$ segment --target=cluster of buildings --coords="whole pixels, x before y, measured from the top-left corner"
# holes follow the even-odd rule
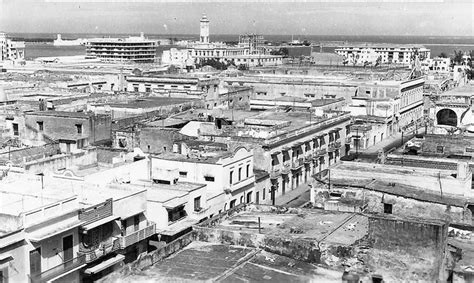
[[[25,58],[25,43],[20,41],[15,41],[7,37],[6,33],[2,32],[0,32],[0,62],[4,61],[8,61],[19,62],[24,60]]]
[[[202,68],[191,72],[141,63],[155,62],[157,43],[144,37],[90,39],[86,45],[88,56],[100,59],[98,65],[57,63],[62,67],[42,65],[35,71],[9,69],[0,76],[0,282],[130,282],[159,277],[168,281],[199,280],[206,281],[241,280],[378,282],[399,280],[469,282],[473,276],[474,194],[472,180],[474,150],[473,85],[469,83],[462,68],[451,68],[449,61],[434,57],[432,67],[418,63],[421,59],[430,57],[429,50],[419,46],[369,45],[340,47],[335,52],[353,61],[349,66],[297,66],[283,63],[282,55],[270,55],[261,35],[241,35],[237,45],[211,42],[208,17],[202,16],[199,40],[163,53],[162,62],[183,69],[210,61],[247,67],[222,71]],[[356,68],[350,65],[373,60],[415,67]]]
[[[263,35],[253,34],[239,35],[239,41],[237,45],[230,45],[220,42],[210,42],[210,21],[204,14],[200,21],[200,34],[199,41],[193,42],[187,42],[180,48],[172,48],[163,52],[161,61],[165,64],[175,65],[184,68],[191,66],[197,63],[201,63],[212,60],[227,64],[232,64],[237,67],[242,65],[247,67],[262,66],[276,66],[282,64],[283,56],[275,55],[270,55],[265,49]]]

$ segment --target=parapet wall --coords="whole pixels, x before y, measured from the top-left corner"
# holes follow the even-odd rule
[[[421,222],[411,220],[373,216],[369,218],[369,240],[373,248],[368,264],[372,270],[373,269],[379,272],[387,270],[391,273],[398,273],[399,278],[403,278],[409,280],[437,281],[442,267],[443,254],[445,249],[448,229],[448,224],[443,222]],[[398,256],[397,260],[390,259],[391,266],[385,265],[391,256]],[[377,258],[382,255],[386,258],[383,260]]]

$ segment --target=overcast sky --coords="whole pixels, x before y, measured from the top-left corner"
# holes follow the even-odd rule
[[[157,34],[199,34],[199,20],[202,13],[206,13],[211,22],[211,34],[235,34],[249,32],[256,32],[264,34],[304,35],[383,35],[474,36],[473,0],[419,0],[415,1],[403,0],[373,0],[343,1],[339,0],[251,1],[188,1],[150,0],[118,1],[26,0],[0,0],[0,30],[7,32],[68,33],[136,33],[142,32]]]

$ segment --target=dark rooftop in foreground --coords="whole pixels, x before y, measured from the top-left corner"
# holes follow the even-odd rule
[[[221,280],[225,282],[320,282],[340,282],[341,276],[340,272],[328,270],[308,263],[254,248],[210,243],[195,241],[174,255],[151,267],[130,276],[119,278],[120,282],[138,282],[151,280],[155,282],[215,282]]]

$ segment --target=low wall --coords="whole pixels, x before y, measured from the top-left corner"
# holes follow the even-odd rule
[[[165,259],[171,255],[181,250],[195,240],[195,234],[192,232],[182,236],[163,247],[141,256],[135,261],[124,266],[109,275],[102,278],[95,282],[120,282],[123,278],[143,269],[151,266],[156,263]]]
[[[40,173],[46,170],[52,171],[56,171],[61,169],[65,169],[74,166],[85,166],[97,163],[97,152],[96,148],[90,148],[78,153],[64,154],[47,157],[29,162],[24,164],[24,169],[29,172],[34,173]]]
[[[264,212],[281,213],[298,213],[302,209],[295,208],[260,205],[250,205],[244,204],[238,206],[231,210],[225,212],[202,223],[198,226],[193,226],[193,231],[196,235],[196,240],[201,241],[215,243],[253,247],[262,249],[266,251],[311,263],[321,263],[321,252],[316,241],[301,239],[295,239],[255,233],[251,233],[221,229],[215,227],[217,224],[233,215],[251,208]]]

